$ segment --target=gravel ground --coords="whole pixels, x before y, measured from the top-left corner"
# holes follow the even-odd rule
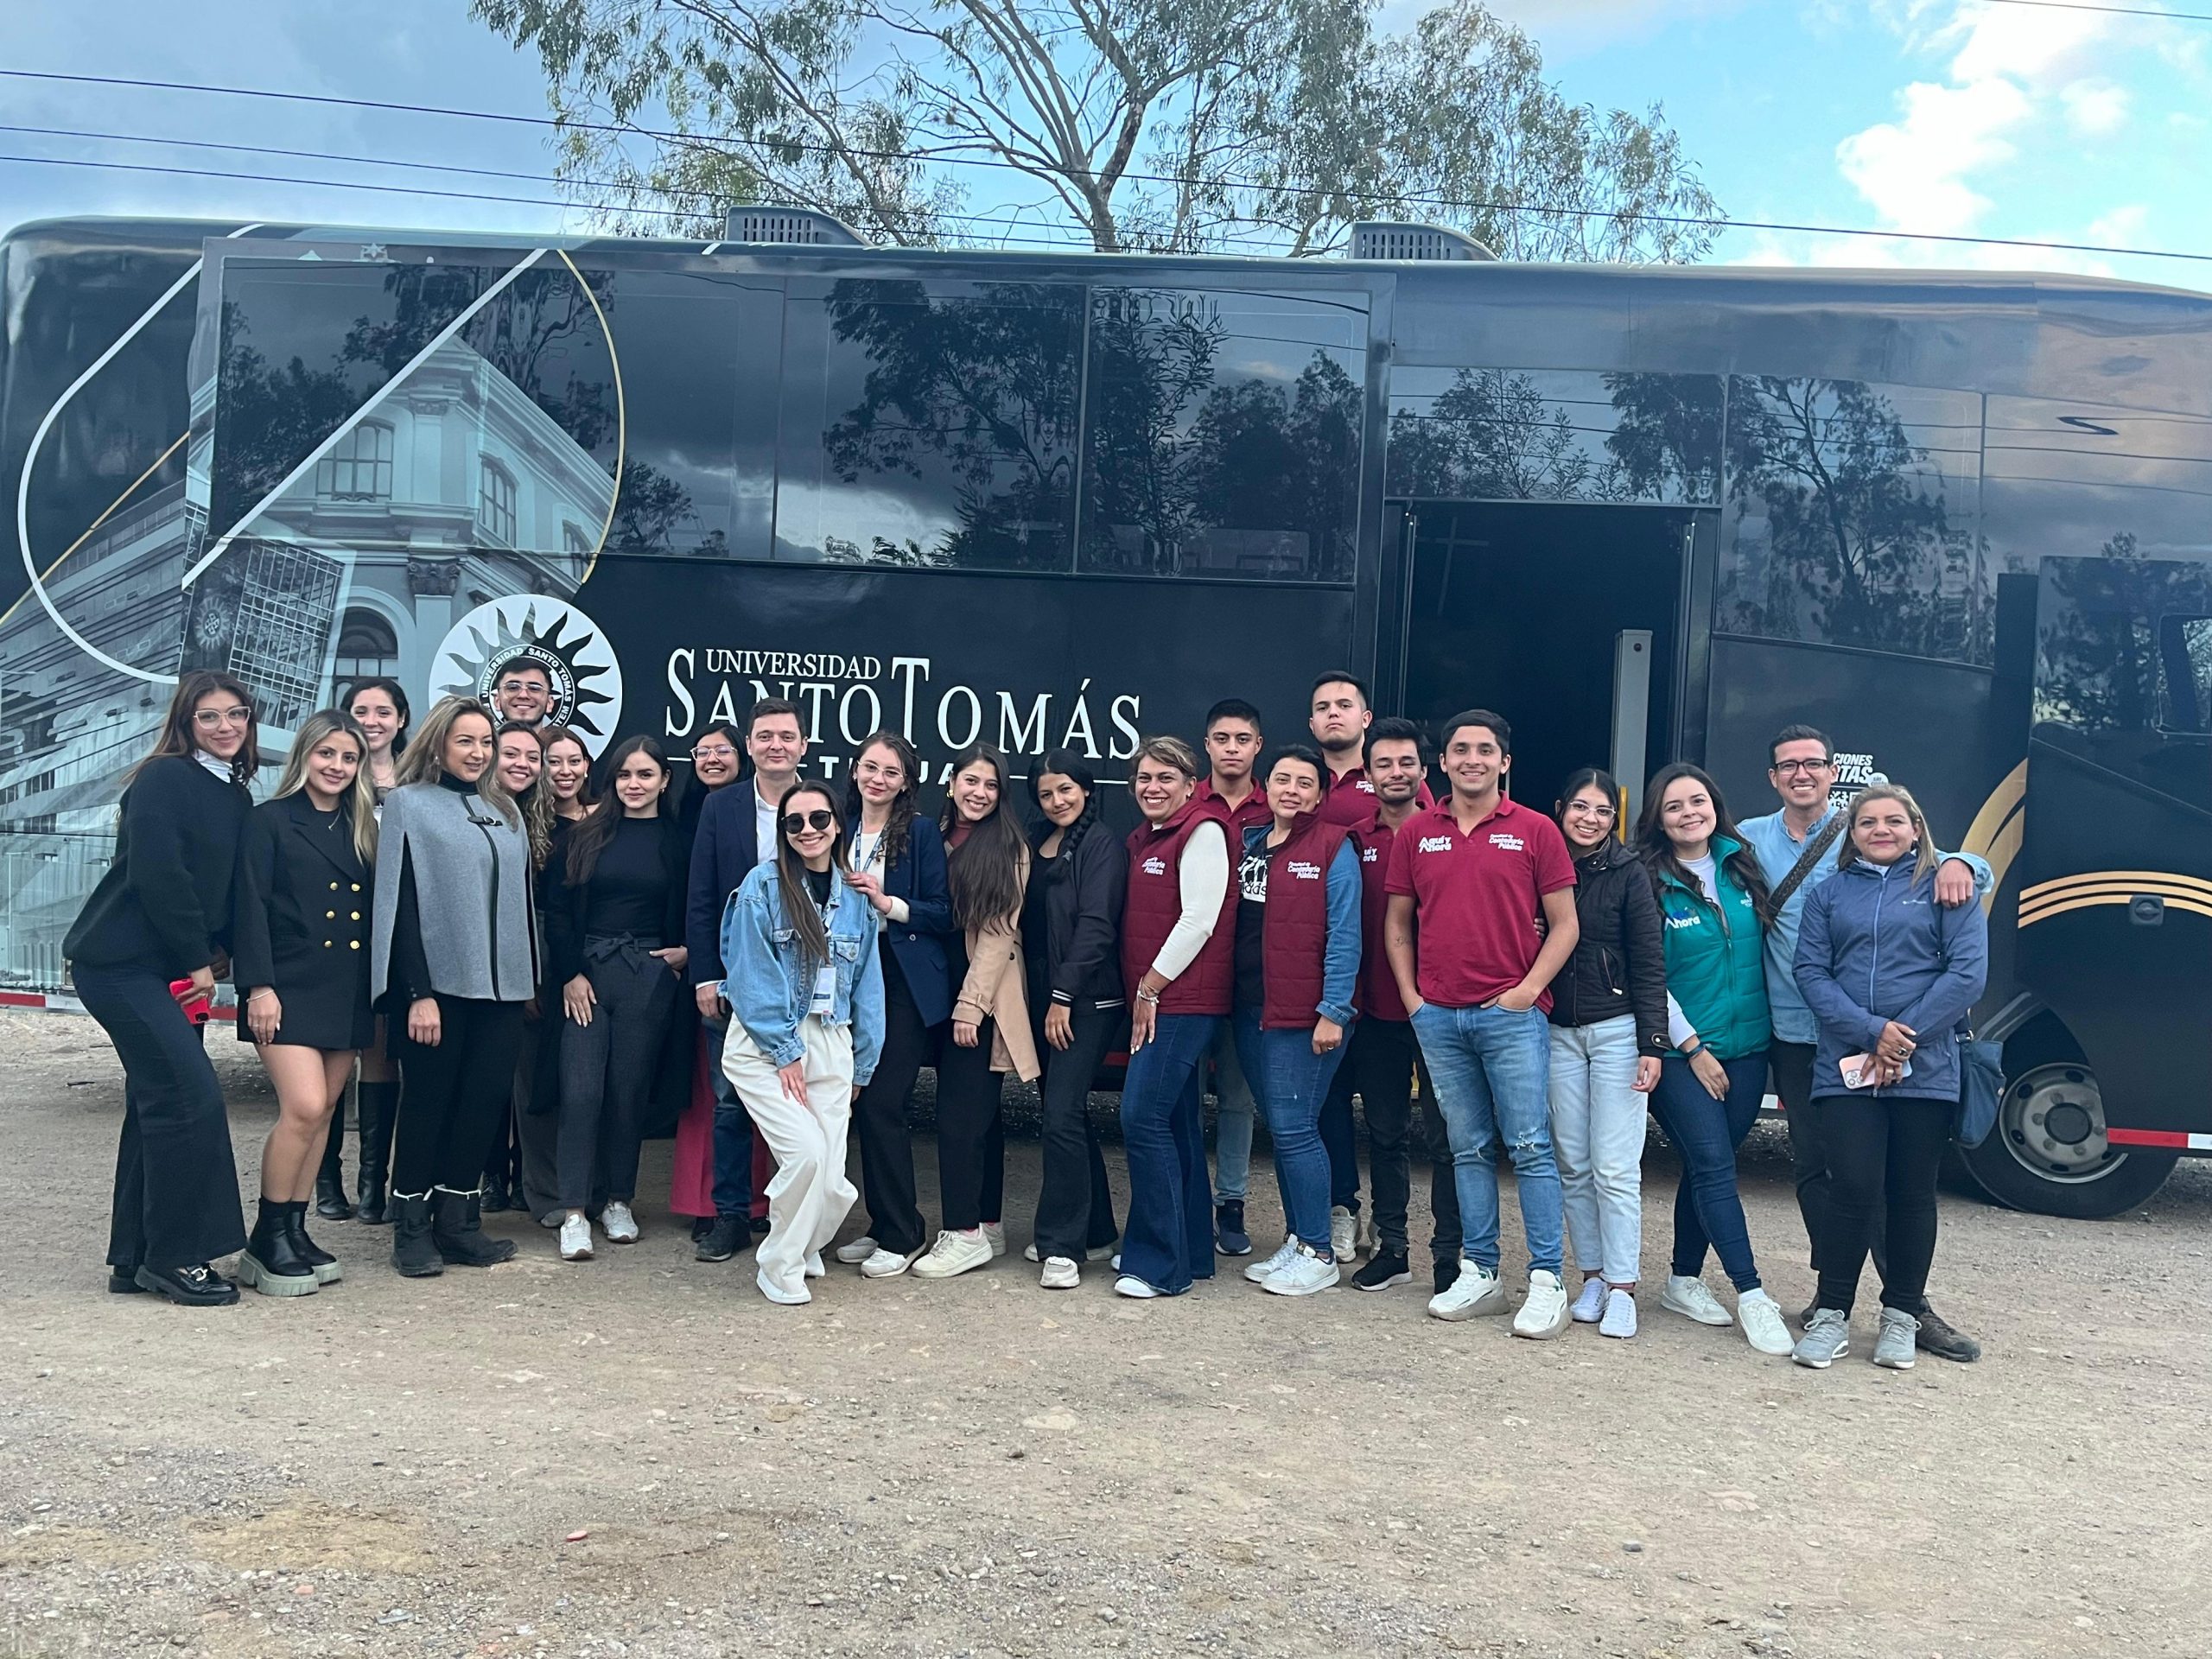
[[[1423,1318],[1423,1287],[1281,1301],[1228,1274],[1182,1300],[1138,1305],[1114,1299],[1102,1268],[1076,1294],[1046,1294],[1019,1257],[1038,1177],[1033,1139],[1009,1147],[1011,1257],[954,1282],[865,1284],[837,1269],[806,1310],[772,1308],[754,1291],[747,1260],[700,1267],[664,1210],[667,1143],[647,1148],[643,1243],[571,1267],[522,1218],[517,1262],[410,1282],[389,1271],[385,1230],[321,1224],[349,1276],[312,1298],[195,1313],[102,1292],[107,1186],[121,1091],[112,1053],[88,1020],[0,1014],[7,1132],[0,1208],[22,1249],[0,1336],[0,1654],[552,1656],[1471,1653],[1493,1656],[2202,1655],[2209,1385],[2197,1309],[2212,1228],[2212,1167],[2186,1166],[2146,1211],[2105,1224],[2061,1224],[1946,1196],[1937,1305],[1988,1344],[1983,1363],[1878,1372],[1864,1311],[1852,1360],[1814,1374],[1656,1309],[1637,1341],[1514,1342],[1499,1319],[1446,1327]],[[1788,1308],[1811,1289],[1781,1141],[1763,1128],[1744,1154],[1745,1198],[1770,1284]],[[225,1035],[213,1047],[231,1091],[241,1177],[250,1184],[273,1106],[251,1056]],[[1649,1166],[1647,1266],[1662,1268],[1675,1165],[1656,1144]],[[1254,1232],[1268,1243],[1281,1225],[1269,1181],[1255,1180]]]

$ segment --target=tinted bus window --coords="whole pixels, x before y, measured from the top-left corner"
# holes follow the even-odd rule
[[[2160,645],[2166,686],[2166,728],[2175,732],[2202,734],[2212,732],[2212,618],[2173,615],[2164,619]]]
[[[935,280],[843,280],[827,286],[795,281],[786,310],[775,556],[781,558],[934,568],[1065,571],[1073,566],[1074,473],[1083,318],[1081,290],[1064,285]]]
[[[1084,569],[1156,575],[1203,575],[1338,582],[1351,579],[1359,499],[1368,319],[1364,294],[1312,295],[1101,286],[1090,296],[1080,562]]]

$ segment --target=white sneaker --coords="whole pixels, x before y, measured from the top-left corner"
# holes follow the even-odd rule
[[[1040,1278],[1040,1287],[1050,1290],[1071,1289],[1079,1287],[1081,1281],[1080,1265],[1068,1258],[1055,1255],[1043,1262]]]
[[[1007,1248],[1003,1222],[985,1222],[981,1224],[980,1230],[988,1243],[992,1257],[995,1258],[1006,1255]]]
[[[1515,1336],[1537,1340],[1554,1339],[1567,1329],[1571,1321],[1568,1300],[1558,1273],[1537,1268],[1530,1273],[1527,1294],[1513,1321],[1512,1331]]]
[[[1346,1205],[1335,1205],[1330,1211],[1330,1231],[1332,1252],[1338,1262],[1356,1260],[1357,1253],[1357,1222]]]
[[[1599,1334],[1604,1337],[1626,1339],[1634,1338],[1637,1332],[1638,1319],[1636,1299],[1626,1290],[1613,1288],[1607,1293],[1603,1317],[1599,1323]]]
[[[1122,1265],[1122,1253],[1117,1250],[1111,1253],[1109,1264],[1111,1269],[1119,1274]]]
[[[561,1222],[558,1243],[561,1259],[570,1262],[589,1261],[594,1256],[590,1224],[587,1217],[580,1213],[572,1213]]]
[[[1294,1236],[1287,1236],[1276,1251],[1268,1258],[1254,1260],[1243,1268],[1243,1276],[1249,1281],[1262,1285],[1276,1272],[1287,1266],[1294,1257],[1300,1247],[1300,1241]]]
[[[1735,1322],[1700,1278],[1669,1275],[1661,1296],[1661,1306],[1703,1325],[1725,1327]]]
[[[1787,1326],[1779,1306],[1766,1291],[1762,1288],[1739,1294],[1736,1315],[1751,1345],[1760,1353],[1773,1356],[1789,1356],[1796,1344]]]
[[[806,1255],[804,1262],[803,1276],[807,1279],[820,1279],[827,1277],[827,1270],[820,1252],[813,1252]]]
[[[969,1234],[942,1230],[928,1252],[914,1262],[912,1270],[916,1276],[929,1279],[946,1279],[988,1264],[994,1258],[988,1238],[980,1228]]]
[[[639,1227],[628,1205],[620,1201],[610,1201],[605,1205],[601,1219],[601,1225],[608,1241],[614,1243],[629,1243],[636,1242],[639,1236]]]
[[[906,1274],[923,1253],[919,1249],[907,1253],[899,1253],[879,1247],[859,1265],[861,1276],[871,1280],[893,1278]]]
[[[864,1263],[880,1250],[875,1238],[865,1235],[837,1248],[835,1252],[836,1258],[840,1263],[847,1265],[859,1265]]]
[[[1268,1293],[1286,1296],[1305,1296],[1332,1287],[1339,1283],[1339,1269],[1336,1261],[1325,1261],[1309,1247],[1300,1243],[1288,1262],[1262,1281],[1262,1288]]]
[[[1578,1323],[1598,1323],[1602,1317],[1607,1300],[1608,1285],[1601,1277],[1586,1278],[1570,1311],[1572,1320]]]
[[[1130,1275],[1123,1275],[1116,1279],[1114,1287],[1116,1294],[1128,1298],[1143,1300],[1158,1298],[1163,1294],[1147,1282]]]
[[[1471,1261],[1463,1261],[1459,1276],[1450,1287],[1433,1297],[1427,1304],[1428,1315],[1445,1321],[1462,1321],[1479,1316],[1505,1313],[1508,1306],[1507,1297],[1495,1271]]]
[[[794,1293],[774,1287],[764,1274],[756,1274],[756,1285],[766,1299],[775,1304],[784,1306],[804,1306],[811,1302],[811,1294],[803,1286]]]
[[[1090,1249],[1084,1253],[1084,1261],[1090,1262],[1106,1260],[1116,1255],[1112,1243]],[[1024,1259],[1032,1263],[1039,1263],[1044,1258],[1039,1255],[1037,1244],[1033,1241],[1023,1251]]]

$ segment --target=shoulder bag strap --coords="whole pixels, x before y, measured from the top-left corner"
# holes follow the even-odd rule
[[[1838,810],[1831,818],[1828,823],[1807,846],[1793,867],[1770,896],[1774,912],[1777,916],[1808,876],[1819,860],[1831,849],[1846,828],[1846,813]]]

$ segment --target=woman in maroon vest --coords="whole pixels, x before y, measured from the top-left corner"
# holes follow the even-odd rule
[[[1321,821],[1326,772],[1319,753],[1294,745],[1277,752],[1264,785],[1273,823],[1243,827],[1237,873],[1232,1022],[1239,1062],[1268,1128],[1287,1223],[1286,1238],[1273,1256],[1248,1265],[1244,1276],[1274,1294],[1312,1294],[1338,1283],[1339,1268],[1332,1252],[1330,1215],[1331,1165],[1319,1133],[1319,1117],[1352,1020],[1362,945],[1360,867],[1345,825]]]
[[[1214,1271],[1211,1196],[1204,1146],[1198,1067],[1232,1003],[1234,930],[1228,922],[1235,901],[1225,814],[1217,803],[1194,799],[1198,763],[1188,745],[1174,738],[1152,738],[1141,744],[1133,758],[1132,791],[1145,821],[1128,838],[1129,866],[1122,931],[1122,965],[1133,1010],[1121,1110],[1131,1190],[1116,1292],[1135,1299],[1180,1294]]]

